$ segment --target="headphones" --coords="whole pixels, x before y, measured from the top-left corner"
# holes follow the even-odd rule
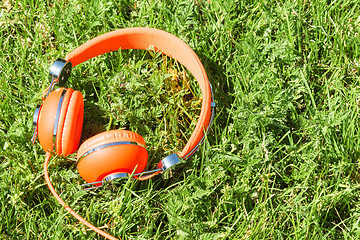
[[[175,36],[162,30],[147,28],[126,28],[103,34],[87,42],[74,50],[63,59],[58,58],[50,68],[51,85],[43,92],[43,104],[35,109],[33,121],[33,132],[32,143],[38,138],[41,146],[46,153],[44,168],[45,178],[50,190],[60,203],[67,210],[76,218],[98,233],[110,239],[115,238],[92,225],[75,213],[58,195],[52,185],[47,170],[47,165],[53,153],[65,157],[77,151],[77,168],[80,175],[87,183],[82,186],[91,186],[87,189],[99,188],[106,182],[116,179],[130,176],[139,180],[146,180],[158,174],[163,173],[181,161],[181,159],[186,159],[193,155],[203,141],[213,121],[215,105],[213,93],[204,68],[196,53],[184,42]],[[202,94],[202,108],[195,129],[181,153],[173,153],[160,161],[154,170],[144,171],[147,165],[148,152],[143,137],[137,133],[126,130],[111,130],[96,135],[88,139],[79,146],[83,123],[84,107],[84,100],[81,92],[68,88],[63,87],[70,76],[72,67],[99,55],[112,51],[128,49],[137,49],[148,50],[150,46],[153,51],[159,51],[176,60],[187,68],[193,75],[199,84]],[[61,87],[54,90],[56,84]]]

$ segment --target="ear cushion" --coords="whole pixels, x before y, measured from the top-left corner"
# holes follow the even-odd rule
[[[60,98],[64,89],[65,88],[58,88],[50,93],[43,103],[41,109],[39,113],[38,122],[38,135],[39,141],[42,147],[46,152],[54,150],[53,149],[53,134],[55,118]]]
[[[77,158],[78,159],[77,168],[79,173],[84,180],[88,182],[93,182],[100,181],[110,174],[117,173],[130,173],[135,169],[135,173],[139,173],[143,171],[147,164],[148,153],[145,147],[145,141],[139,134],[125,130],[113,130],[111,131],[101,133],[85,141],[79,148]],[[137,144],[128,143],[122,144],[114,144],[118,142],[136,142]],[[83,156],[83,155],[90,151],[92,152]],[[106,144],[113,143],[113,145],[108,145]],[[95,150],[98,146],[99,148]]]
[[[82,96],[81,92],[68,89],[64,97],[64,98],[60,113],[56,141],[56,150],[59,155],[67,156],[72,153],[78,148],[81,136],[82,128],[83,124],[84,106],[83,96]]]
[[[61,155],[62,153],[62,137],[65,119],[67,114],[70,101],[70,99],[74,91],[73,89],[67,89],[67,91],[64,97],[60,113],[59,118],[57,131],[56,146],[56,150],[57,154]]]
[[[78,151],[77,158],[79,159],[82,155],[90,150],[99,146],[113,142],[121,141],[125,141],[136,142],[146,146],[145,142],[142,136],[134,132],[126,130],[110,130],[112,131],[107,131],[96,135],[86,140],[80,147]]]

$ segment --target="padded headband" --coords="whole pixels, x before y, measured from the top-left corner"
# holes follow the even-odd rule
[[[203,98],[201,112],[195,129],[185,147],[179,155],[182,159],[189,157],[201,142],[212,120],[212,116],[213,98],[210,84],[207,77],[205,70],[200,60],[194,51],[182,40],[171,34],[161,30],[149,28],[126,28],[103,34],[85,43],[74,50],[65,57],[67,61],[71,62],[73,67],[92,58],[105,53],[122,49],[137,49],[148,50],[150,46],[154,47],[155,51],[160,51],[164,54],[178,61],[190,71],[199,83]]]

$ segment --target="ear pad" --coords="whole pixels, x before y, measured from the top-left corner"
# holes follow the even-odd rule
[[[83,123],[84,107],[84,103],[82,93],[71,89],[68,89],[65,95],[61,108],[58,124],[56,142],[56,152],[60,155],[66,156],[74,152],[78,147],[80,141]]]
[[[38,122],[37,127],[38,125],[38,136],[40,144],[44,150],[45,151],[52,151],[53,149],[53,133],[55,118],[56,113],[60,98],[64,88],[59,88],[50,93],[43,103],[41,109],[39,113]]]
[[[79,92],[71,89],[59,88],[50,93],[44,102],[39,113],[38,126],[38,135],[40,144],[45,151],[53,151],[54,145],[56,146],[55,150],[57,154],[65,156],[73,152],[78,147],[80,139],[83,119],[83,106],[84,106],[82,94]],[[57,123],[55,124],[57,111],[60,110],[58,117]],[[54,138],[54,125],[56,128],[56,138]],[[59,108],[59,104],[61,104],[60,109]],[[65,94],[62,93],[66,90]],[[62,103],[60,100],[62,97]]]
[[[113,130],[111,131],[103,132],[85,141],[79,148],[77,157],[78,161],[77,165],[78,171],[81,176],[85,181],[90,182],[102,181],[107,176],[113,173],[132,173],[136,167],[135,173],[139,173],[143,171],[147,164],[148,153],[145,147],[145,141],[139,134],[125,130]]]

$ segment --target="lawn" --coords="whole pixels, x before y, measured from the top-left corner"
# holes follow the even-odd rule
[[[93,1],[77,0],[69,1],[3,0],[0,4],[0,144],[0,239],[102,239],[98,235],[77,221],[59,205],[45,184],[43,166],[45,155],[39,143],[31,144],[33,113],[37,104],[41,104],[41,94],[49,84],[49,67],[59,57],[63,58],[75,48],[95,37],[113,30],[130,27],[153,27],[172,33],[187,43],[197,53],[205,68],[213,89],[217,105],[214,123],[204,143],[196,154],[165,176],[160,175],[142,183],[134,179],[113,181],[103,188],[92,191],[82,191],[83,182],[76,169],[76,155],[52,158],[49,167],[50,176],[55,188],[66,202],[83,217],[113,236],[124,239],[360,239],[360,165],[360,4],[358,0],[327,1],[323,0],[243,1],[239,0],[127,1]],[[181,151],[194,129],[201,106],[201,93],[194,78],[182,65],[160,53],[140,50],[125,50],[106,54],[88,61],[74,68],[66,86],[82,92],[85,100],[84,128],[81,142],[101,131],[116,129],[125,129],[137,132],[144,137],[149,152],[148,169],[152,169],[160,159],[174,152]]]

